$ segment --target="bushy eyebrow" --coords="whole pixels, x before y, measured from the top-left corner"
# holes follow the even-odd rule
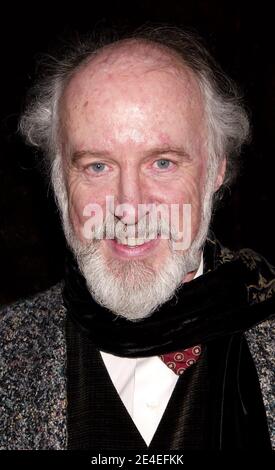
[[[95,149],[93,150],[86,149],[88,150],[77,151],[73,152],[72,155],[72,163],[76,163],[79,160],[85,157],[89,157],[101,158],[106,157],[110,155],[110,153],[106,151],[99,151]]]
[[[162,155],[173,154],[176,156],[180,156],[184,158],[189,160],[191,158],[190,156],[184,147],[174,147],[166,146],[164,147],[158,147],[148,151],[148,156],[158,156]]]
[[[191,160],[191,157],[183,147],[167,146],[162,147],[156,147],[145,152],[145,157],[156,157],[164,155],[172,154],[176,156],[179,156],[186,160]],[[105,151],[94,149],[87,149],[85,150],[77,151],[73,152],[72,157],[72,163],[76,163],[79,160],[85,157],[104,158],[112,156],[109,151]]]

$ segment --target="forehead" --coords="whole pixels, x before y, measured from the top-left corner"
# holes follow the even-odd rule
[[[160,87],[165,88],[171,87],[180,92],[182,101],[189,99],[201,101],[201,95],[197,80],[193,73],[183,62],[176,52],[156,44],[148,44],[130,40],[120,44],[113,44],[107,47],[89,60],[76,71],[70,79],[63,94],[62,104],[68,109],[72,106],[80,105],[82,99],[91,97],[95,99],[103,95],[107,95],[109,89],[115,87],[118,93],[125,88],[125,83],[129,84],[128,91],[132,83],[137,87],[137,93],[146,88],[146,84],[156,87],[154,93],[150,93],[152,98],[156,95],[156,91],[159,91]]]
[[[202,119],[204,112],[203,100],[197,80],[193,73],[175,53],[154,45],[142,44],[135,42],[131,42],[121,45],[108,47],[92,58],[77,70],[67,84],[61,102],[62,121],[67,132],[79,141],[86,139],[89,132],[93,129],[93,138],[101,137],[103,128],[111,139],[119,134],[120,139],[133,134],[137,135],[140,128],[140,134],[146,139],[146,128],[153,135],[159,129],[167,130],[171,135],[174,131],[179,134],[182,130],[189,133],[196,132],[198,124]]]

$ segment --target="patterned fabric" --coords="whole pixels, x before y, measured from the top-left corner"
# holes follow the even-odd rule
[[[15,303],[2,309],[0,313],[0,407],[0,450],[65,450],[67,446],[66,410],[67,406],[66,381],[66,352],[65,331],[66,311],[62,304],[61,282],[46,291]]]
[[[199,358],[201,353],[201,347],[202,346],[198,345],[193,347],[185,349],[181,351],[165,354],[160,356],[160,359],[177,375],[182,375],[186,369],[193,365]]]

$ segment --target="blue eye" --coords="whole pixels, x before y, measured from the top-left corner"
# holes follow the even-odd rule
[[[103,172],[104,169],[106,165],[102,163],[98,162],[96,163],[94,163],[89,166],[93,169],[93,171],[100,173],[98,172]]]
[[[169,168],[169,167],[171,163],[169,160],[163,159],[161,159],[156,162],[158,166],[159,169],[165,169]]]

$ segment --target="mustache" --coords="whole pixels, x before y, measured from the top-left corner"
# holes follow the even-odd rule
[[[161,218],[156,220],[149,217],[145,216],[136,223],[134,224],[127,224],[111,214],[107,214],[102,224],[93,225],[93,230],[89,233],[89,238],[94,240],[107,239],[116,239],[119,241],[128,238],[153,239],[158,237],[175,241],[179,240],[179,232],[178,228],[169,223],[169,219]]]

